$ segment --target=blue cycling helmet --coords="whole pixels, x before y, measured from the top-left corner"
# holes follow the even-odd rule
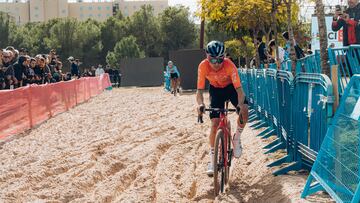
[[[210,55],[212,57],[223,57],[225,52],[225,48],[224,43],[223,43],[219,41],[212,41],[208,43],[206,47],[206,53]]]

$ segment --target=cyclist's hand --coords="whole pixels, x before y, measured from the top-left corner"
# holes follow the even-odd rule
[[[238,123],[240,127],[244,128],[248,120],[248,106],[247,104],[243,104],[241,105],[240,105],[236,107],[237,111],[237,112],[239,115],[239,123]]]
[[[203,105],[199,105],[197,109],[198,113],[198,121],[199,123],[203,123],[203,116],[202,115],[204,114],[205,110],[205,105],[201,104]]]
[[[201,115],[205,113],[205,106],[206,105],[202,104],[198,106],[197,111],[198,109],[198,114]]]

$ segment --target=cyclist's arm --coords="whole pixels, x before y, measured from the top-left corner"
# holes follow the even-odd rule
[[[166,66],[166,73],[169,77],[170,75],[170,71],[168,66]]]
[[[205,80],[206,80],[204,68],[200,63],[198,70],[197,88],[197,93],[196,98],[198,105],[204,105],[204,100],[203,93],[205,89]]]
[[[244,104],[245,100],[245,95],[242,87],[240,78],[237,70],[235,65],[233,63],[231,69],[231,73],[230,71],[232,82],[237,92],[238,98],[238,106],[240,107]]]
[[[204,105],[204,99],[203,94],[204,90],[199,89],[198,88],[196,98],[198,106],[199,105]]]
[[[240,107],[244,104],[245,100],[245,96],[242,86],[241,86],[237,88],[236,89],[238,97],[238,102],[239,100],[238,106]]]

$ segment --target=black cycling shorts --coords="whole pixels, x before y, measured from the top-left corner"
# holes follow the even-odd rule
[[[231,100],[230,101],[234,107],[237,107],[238,103],[238,97],[237,92],[232,83],[224,88],[217,88],[211,85],[210,86],[209,90],[210,98],[210,108],[223,108],[225,107],[225,103],[227,100]],[[218,118],[220,117],[220,113],[218,112],[211,112],[210,115],[210,119],[214,118]],[[244,103],[247,104],[247,102],[246,97]]]
[[[177,79],[178,78],[178,74],[176,73],[170,73],[170,78],[173,79]]]

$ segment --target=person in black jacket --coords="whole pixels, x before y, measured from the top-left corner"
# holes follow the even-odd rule
[[[16,86],[18,87],[22,87],[23,85],[23,80],[25,76],[27,67],[27,57],[25,56],[20,56],[17,62],[13,65],[14,69],[14,75],[18,82]]]
[[[343,29],[343,46],[348,46],[352,44],[360,44],[360,7],[359,0],[348,0],[348,2],[349,8],[343,12],[341,11],[341,7],[337,6],[334,17],[333,16],[332,29],[334,31],[339,31],[342,27]]]
[[[74,77],[78,78],[80,77],[80,73],[78,64],[75,60],[74,57],[70,56],[68,59],[71,65],[70,65],[71,67],[70,68],[71,76]]]

